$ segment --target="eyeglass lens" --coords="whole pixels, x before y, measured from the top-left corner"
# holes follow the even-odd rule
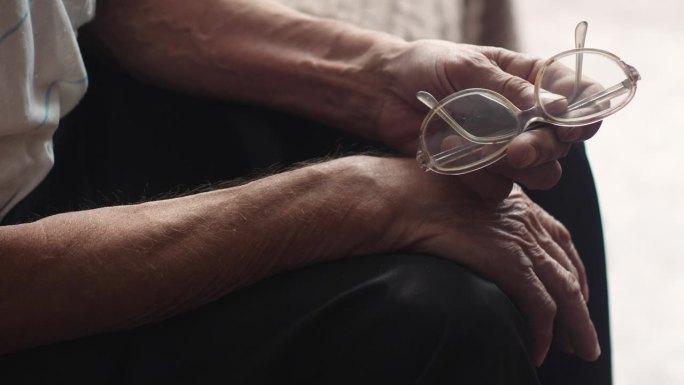
[[[540,80],[540,85],[542,89],[564,97],[562,103],[565,107],[559,108],[547,98],[541,98],[538,103],[543,107],[545,113],[552,119],[569,124],[580,119],[586,120],[593,118],[599,119],[608,115],[625,104],[631,89],[631,84],[625,71],[613,57],[597,52],[588,51],[579,53],[571,52],[557,56],[553,62],[544,68]],[[577,63],[581,65],[578,70]]]
[[[493,156],[505,148],[509,141],[516,135],[518,126],[516,112],[510,109],[506,102],[493,95],[476,92],[470,92],[457,96],[434,111],[432,118],[428,121],[423,134],[424,148],[431,157],[431,161],[438,169],[451,170],[455,171]]]

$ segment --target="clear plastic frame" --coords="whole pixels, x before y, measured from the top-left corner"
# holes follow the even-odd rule
[[[421,125],[417,159],[423,168],[442,174],[463,174],[488,166],[505,156],[507,146],[517,135],[542,123],[570,127],[582,126],[597,122],[618,111],[628,104],[634,96],[640,76],[636,69],[609,52],[590,48],[575,48],[555,55],[547,60],[538,71],[535,81],[535,106],[522,111],[502,95],[490,90],[476,88],[459,91],[438,102],[431,94],[419,91],[416,97],[431,108]],[[576,47],[583,47],[587,23],[581,22],[576,29]]]

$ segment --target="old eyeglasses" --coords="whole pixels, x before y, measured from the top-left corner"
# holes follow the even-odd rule
[[[576,48],[557,54],[546,61],[538,72],[535,81],[535,107],[522,111],[503,96],[490,90],[476,88],[459,91],[438,102],[433,96],[423,90],[417,93],[417,98],[431,109],[421,124],[417,160],[423,168],[442,174],[464,174],[487,166],[504,157],[507,146],[516,136],[541,122],[561,126],[581,126],[597,122],[623,108],[634,96],[640,76],[637,70],[613,54],[600,49],[584,48],[587,26],[587,22],[580,22],[575,32]]]

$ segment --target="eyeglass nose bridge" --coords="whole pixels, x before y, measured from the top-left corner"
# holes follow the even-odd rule
[[[537,103],[536,105],[528,109],[520,111],[518,114],[518,134],[538,126],[537,122],[538,123],[543,123],[545,114],[543,109],[541,105]]]

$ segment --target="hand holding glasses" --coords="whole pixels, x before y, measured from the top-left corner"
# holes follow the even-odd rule
[[[529,109],[522,111],[502,95],[486,89],[475,88],[459,91],[438,102],[433,96],[424,91],[417,92],[417,98],[431,109],[421,125],[417,159],[423,168],[439,173],[455,175],[469,173],[494,163],[505,156],[508,144],[521,133],[537,126],[535,123],[548,123],[558,126],[574,127],[595,123],[616,112],[629,103],[636,91],[636,84],[640,77],[638,71],[613,54],[600,49],[584,48],[587,26],[587,22],[580,22],[575,31],[576,48],[559,53],[546,61],[538,71],[535,81],[535,105]]]

